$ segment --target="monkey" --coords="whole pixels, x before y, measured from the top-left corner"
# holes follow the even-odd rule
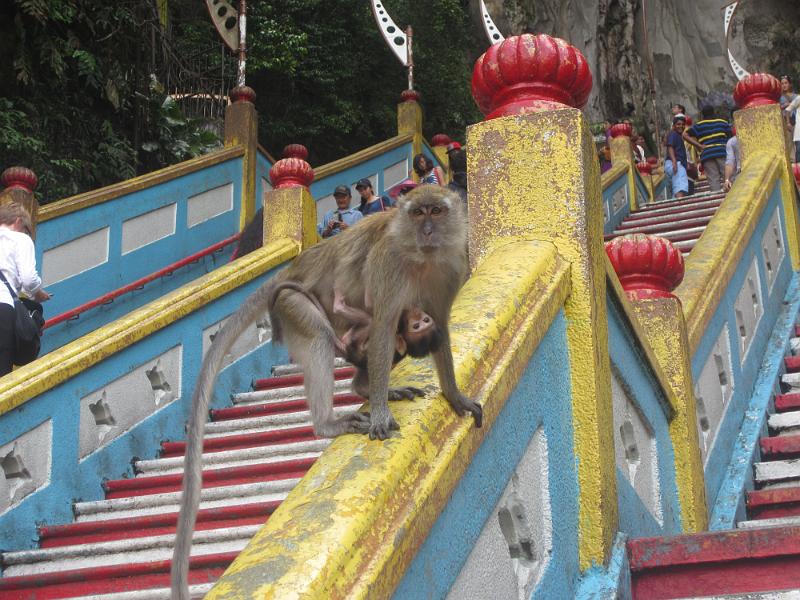
[[[188,564],[202,484],[202,445],[207,411],[217,375],[229,348],[259,316],[268,310],[273,329],[273,342],[284,342],[304,371],[304,385],[316,435],[329,438],[346,433],[369,434],[371,439],[385,440],[399,427],[388,406],[388,399],[412,398],[421,391],[413,388],[388,388],[398,322],[405,307],[419,307],[437,324],[442,341],[432,353],[442,393],[458,415],[472,414],[476,427],[482,426],[482,407],[461,392],[456,384],[448,324],[453,301],[468,273],[466,226],[463,204],[458,196],[441,186],[419,186],[400,199],[396,210],[371,215],[345,231],[301,252],[292,263],[256,290],[222,326],[204,358],[191,401],[184,466],[183,490],[171,570],[172,592],[181,600],[188,599]],[[367,289],[373,305],[367,353],[368,369],[357,369],[352,385],[353,392],[370,400],[371,412],[335,416],[333,409],[335,333],[349,327],[332,309],[335,282],[342,284],[347,304],[364,310]],[[293,281],[318,299],[326,314],[322,314],[308,296],[294,289],[274,290],[285,281]]]

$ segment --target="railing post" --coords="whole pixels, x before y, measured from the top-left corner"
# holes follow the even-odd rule
[[[264,192],[264,217],[263,240],[264,244],[286,237],[296,240],[301,246],[301,250],[314,245],[318,240],[316,228],[316,204],[308,189],[314,178],[314,171],[306,160],[308,153],[305,147],[298,144],[291,144],[284,149],[284,157],[273,165],[269,173],[273,189]]]
[[[34,192],[38,184],[38,179],[34,172],[24,167],[16,166],[5,169],[0,176],[0,183],[4,188],[0,193],[0,205],[12,202],[16,202],[24,206],[31,216],[32,228],[31,237],[35,239],[39,205],[35,197]]]
[[[680,300],[671,293],[684,277],[684,262],[681,252],[666,239],[642,234],[633,234],[616,238],[606,244],[606,251],[638,319],[674,394],[674,415],[669,424],[675,462],[676,481],[681,509],[682,526],[685,532],[698,532],[707,529],[708,519],[704,473],[697,428],[696,404],[686,324]]]
[[[422,110],[419,104],[420,94],[415,90],[410,90],[406,89],[401,94],[401,101],[398,105],[398,135],[413,134],[412,148],[412,152],[414,156],[422,152],[423,145],[422,122]]]
[[[770,74],[758,73],[747,76],[737,84],[734,93],[734,99],[741,110],[737,111],[734,116],[744,170],[751,159],[762,152],[772,155],[780,164],[781,179],[780,186],[785,217],[789,250],[794,271],[800,270],[800,230],[790,154],[789,137],[778,101],[780,96],[780,82]]]
[[[443,167],[449,181],[451,177],[449,162],[449,156],[447,152],[447,147],[452,141],[450,137],[446,134],[440,133],[432,136],[430,143],[434,154],[436,158]]]
[[[639,200],[637,197],[637,189],[635,183],[635,173],[634,175],[635,164],[632,146],[632,125],[624,123],[620,123],[612,126],[610,131],[611,135],[610,145],[612,165],[621,164],[626,165],[629,191],[630,208],[632,211],[638,208]]]
[[[476,62],[472,80],[473,97],[488,119],[468,128],[467,139],[471,154],[468,169],[470,232],[469,248],[472,267],[481,262],[494,246],[516,239],[534,239],[550,242],[571,264],[571,292],[565,303],[572,401],[574,440],[580,490],[579,531],[579,556],[581,569],[608,561],[618,521],[606,291],[606,259],[603,244],[603,215],[599,171],[591,131],[579,108],[586,103],[593,81],[584,55],[564,41],[549,36],[524,34],[494,45]]]
[[[225,109],[224,140],[225,146],[242,145],[244,149],[241,189],[240,231],[252,219],[255,213],[256,179],[256,169],[258,145],[258,116],[254,104],[256,95],[253,89],[247,86],[237,87],[230,91],[231,104]]]

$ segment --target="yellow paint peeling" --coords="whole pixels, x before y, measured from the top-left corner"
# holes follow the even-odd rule
[[[601,175],[601,189],[604,191],[621,177],[625,176],[627,173],[627,167],[623,164],[615,164],[611,168]]]
[[[780,164],[770,154],[762,153],[751,157],[690,254],[685,264],[685,274],[682,282],[674,292],[681,301],[686,319],[690,356],[694,353],[737,267],[748,241],[753,233],[779,175]]]
[[[319,239],[316,227],[316,204],[308,189],[301,186],[269,190],[264,192],[264,209],[263,239],[265,243],[286,238],[294,240],[300,244],[302,249],[308,248],[316,243]]]
[[[635,184],[636,170],[631,141],[631,138],[624,136],[620,136],[609,141],[611,152],[612,165],[624,165],[628,181],[630,211],[637,210],[639,202],[643,203],[647,200],[638,198],[638,190]]]
[[[431,360],[403,361],[392,374],[392,385],[414,385],[430,391],[427,396],[414,402],[393,403],[392,409],[402,429],[385,443],[354,435],[338,437],[284,501],[206,597],[211,600],[240,598],[285,599],[374,599],[389,598],[471,460],[569,292],[569,266],[549,243],[525,241],[498,245],[460,291],[453,308],[451,330],[457,380],[464,391],[484,406],[484,428],[475,429],[470,418],[458,417],[439,393]]]
[[[581,568],[604,563],[609,554],[617,526],[617,507],[606,302],[605,253],[603,247],[603,215],[599,173],[591,134],[580,111],[573,109],[556,110],[495,119],[471,126],[468,131],[470,158],[468,164],[470,228],[470,261],[479,266],[499,239],[530,238],[551,242],[571,264],[572,292],[565,305],[573,403],[574,427],[580,489],[579,546]]]
[[[800,224],[795,196],[796,192],[790,157],[790,147],[789,134],[780,108],[777,103],[740,110],[734,114],[737,130],[737,134],[741,147],[743,169],[747,169],[751,160],[763,155],[771,156],[779,165],[778,169],[787,235],[787,242],[793,270],[800,271]]]
[[[401,102],[397,105],[398,117],[398,135],[412,135],[412,154],[416,155],[422,152],[423,145],[422,122],[422,109],[418,102]]]
[[[300,246],[292,240],[285,239],[266,246],[212,272],[151,303],[48,354],[0,379],[0,415],[21,405],[28,400],[54,387],[102,360],[176,321],[243,284],[296,256]]]

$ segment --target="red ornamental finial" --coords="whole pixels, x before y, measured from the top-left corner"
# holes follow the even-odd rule
[[[652,165],[648,162],[638,162],[636,165],[637,170],[643,175],[650,175],[652,171]]]
[[[767,73],[756,73],[747,76],[736,84],[733,96],[738,107],[743,109],[758,106],[778,103],[781,95],[781,85],[777,78]]]
[[[606,253],[612,263],[622,285],[631,300],[654,298],[674,297],[671,293],[682,281],[684,274],[684,262],[681,252],[669,241],[660,237],[642,234],[630,234],[613,239],[605,244]]]
[[[246,102],[253,103],[255,102],[256,95],[253,89],[248,86],[237,86],[232,89],[229,95],[232,103]]]
[[[446,134],[442,133],[434,134],[431,139],[431,143],[433,147],[440,146],[446,146],[452,142],[451,138]]]
[[[290,144],[285,146],[282,152],[282,158],[296,158],[304,160],[308,160],[308,152],[307,148],[303,145],[299,144]]]
[[[627,123],[620,123],[613,125],[610,129],[610,134],[612,138],[622,137],[622,136],[631,138],[632,134],[632,126]]]
[[[401,94],[401,100],[404,102],[419,102],[421,96],[419,92],[415,90],[405,89]]]
[[[798,186],[800,186],[800,163],[793,163],[792,168],[795,179]]]
[[[34,172],[24,167],[18,166],[6,168],[0,176],[0,182],[6,189],[21,189],[31,193],[34,191],[38,184],[38,179]]]
[[[309,163],[302,159],[298,158],[283,158],[275,163],[269,171],[270,181],[275,189],[294,187],[309,187],[313,181],[314,177],[314,172]]]
[[[472,80],[472,94],[479,108],[486,116],[487,120],[499,117],[567,107],[581,108],[587,101],[592,85],[592,76],[586,60],[580,51],[563,40],[546,35],[524,34],[507,38],[502,42],[492,45],[475,63]]]
[[[652,156],[647,158],[647,163],[651,165],[651,167],[655,167],[658,163],[658,161],[657,157]]]

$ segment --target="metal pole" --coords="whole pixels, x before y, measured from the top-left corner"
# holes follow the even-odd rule
[[[245,86],[246,52],[246,0],[239,0],[238,13],[239,38],[238,61],[238,65],[237,86],[241,87]]]
[[[661,140],[656,98],[656,92],[653,63],[652,56],[649,48],[648,35],[647,13],[646,8],[647,0],[642,0],[643,41],[647,63],[650,88],[650,92],[656,138],[656,154],[659,160],[661,159]]]
[[[410,25],[406,27],[407,43],[407,52],[408,74],[408,90],[414,90],[414,80],[413,71],[414,67],[412,46],[413,44],[413,31]]]

